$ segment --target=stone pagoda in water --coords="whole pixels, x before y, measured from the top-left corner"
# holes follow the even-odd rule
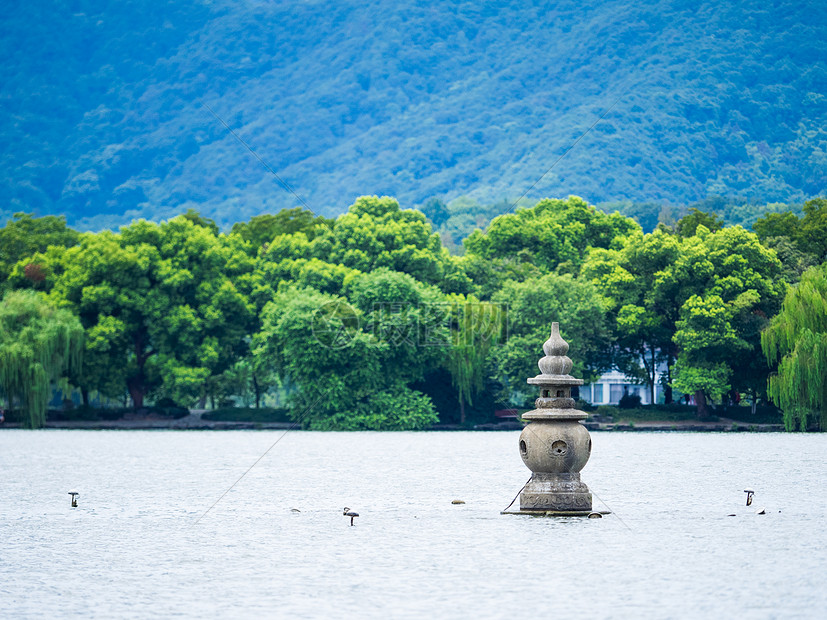
[[[580,472],[589,459],[592,447],[589,432],[581,423],[588,415],[574,408],[575,402],[571,395],[571,387],[583,385],[583,381],[570,376],[572,361],[566,354],[570,346],[560,337],[559,324],[555,322],[552,326],[551,336],[543,345],[545,356],[539,360],[540,375],[526,380],[540,389],[540,395],[535,402],[536,409],[523,415],[523,419],[529,422],[520,435],[519,448],[522,459],[533,475],[520,494],[520,512],[553,515],[589,515],[592,510],[592,494],[580,478]]]

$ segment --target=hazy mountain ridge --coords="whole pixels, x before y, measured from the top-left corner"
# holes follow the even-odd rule
[[[44,3],[15,5],[0,25],[6,62],[2,67],[2,173],[0,209],[64,213],[79,227],[114,225],[136,216],[163,218],[192,205],[224,225],[264,211],[293,206],[298,203],[201,104],[208,104],[320,214],[342,213],[358,194],[390,194],[409,207],[436,195],[449,199],[465,194],[484,202],[521,195],[616,100],[615,108],[529,194],[529,198],[577,194],[595,202],[627,199],[687,203],[715,194],[778,202],[799,202],[827,188],[827,18],[824,7],[777,1],[772,8],[746,1],[728,5],[658,2],[632,8],[617,2],[493,4],[408,2],[401,6],[382,0],[366,3],[149,2],[74,2],[56,10]]]

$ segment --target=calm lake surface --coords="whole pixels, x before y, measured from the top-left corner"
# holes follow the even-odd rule
[[[529,477],[517,450],[518,432],[348,433],[289,432],[208,514],[197,520],[284,432],[2,431],[0,437],[0,611],[2,618],[86,617],[114,618],[173,617],[380,617],[499,618],[586,617],[723,618],[824,617],[827,601],[827,435],[593,433],[593,456],[581,475],[596,495],[594,507],[614,512],[600,520],[499,515]],[[345,505],[361,514],[353,528],[341,512]],[[746,508],[744,488],[756,489],[754,506]],[[70,509],[69,489],[79,490],[79,508]],[[753,514],[762,505],[767,515]]]

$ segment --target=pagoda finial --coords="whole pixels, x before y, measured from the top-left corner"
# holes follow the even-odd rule
[[[568,375],[572,368],[572,360],[566,354],[569,348],[568,344],[560,335],[558,322],[553,322],[551,334],[549,338],[543,345],[545,356],[539,360],[538,365],[543,375]]]

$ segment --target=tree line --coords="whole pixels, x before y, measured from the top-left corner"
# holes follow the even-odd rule
[[[827,199],[807,201],[803,214],[771,213],[758,220],[750,231],[695,208],[673,226],[661,224],[648,234],[630,217],[605,213],[579,198],[551,199],[497,217],[465,238],[460,254],[450,254],[426,216],[387,197],[364,196],[334,220],[298,208],[254,217],[223,234],[215,223],[192,210],[165,222],[136,221],[116,232],[82,233],[68,228],[62,217],[16,214],[0,232],[0,284],[4,292],[0,321],[0,383],[8,405],[26,411],[29,426],[42,426],[47,397],[55,385],[78,390],[87,405],[92,395],[129,400],[135,409],[167,399],[188,407],[242,400],[258,405],[274,390],[285,397],[290,416],[308,429],[419,429],[445,420],[464,423],[477,402],[486,401],[492,409],[526,405],[535,396],[524,381],[534,374],[551,321],[559,321],[578,375],[591,382],[607,369],[618,368],[653,392],[660,367],[667,404],[679,393],[693,395],[702,417],[711,403],[772,400],[783,409],[788,429],[824,423],[825,402]]]

